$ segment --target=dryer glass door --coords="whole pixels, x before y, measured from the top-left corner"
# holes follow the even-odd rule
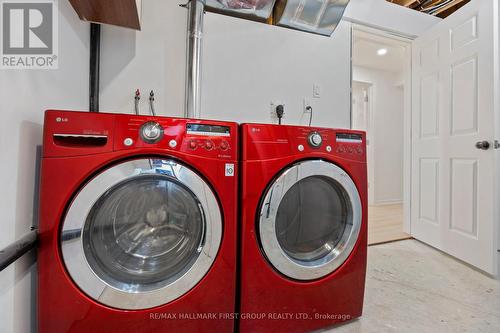
[[[268,259],[275,268],[283,274],[291,278],[301,280],[311,280],[323,277],[336,270],[348,257],[357,241],[361,226],[361,202],[356,186],[348,174],[334,164],[320,160],[299,162],[280,174],[265,194],[260,214],[259,230],[262,247]]]
[[[165,304],[187,292],[205,275],[213,262],[221,241],[222,225],[220,210],[215,196],[208,185],[195,172],[175,161],[156,159],[142,159],[121,163],[102,172],[83,187],[71,204],[63,224],[61,245],[64,261],[71,276],[78,286],[91,297],[104,304],[122,309],[141,309]]]

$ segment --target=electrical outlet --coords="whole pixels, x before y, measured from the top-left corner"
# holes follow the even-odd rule
[[[311,106],[311,102],[309,98],[308,97],[304,97],[303,102],[303,111],[304,113],[308,113],[311,111],[306,109],[310,106]]]
[[[270,111],[271,119],[275,121],[279,120],[278,119],[276,112],[276,107],[279,105],[285,105],[284,103],[278,100],[274,100],[276,101],[271,101],[270,106]],[[286,114],[282,117],[285,118]]]

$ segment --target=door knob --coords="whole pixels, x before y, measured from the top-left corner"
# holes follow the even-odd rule
[[[480,141],[476,143],[476,148],[479,149],[484,150],[488,150],[490,147],[490,143],[487,141]]]

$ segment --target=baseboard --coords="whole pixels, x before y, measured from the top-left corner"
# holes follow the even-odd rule
[[[372,204],[375,206],[396,205],[394,204],[403,204],[403,200],[399,199],[400,200],[384,200],[376,201]]]

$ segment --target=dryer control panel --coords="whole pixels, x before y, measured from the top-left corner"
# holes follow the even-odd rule
[[[316,156],[324,155],[326,157],[339,157],[362,162],[366,161],[366,136],[364,132],[350,130],[281,125],[257,124],[243,124],[242,129],[244,138],[243,143],[243,160],[261,160],[298,155],[303,155],[305,159],[313,154]]]
[[[357,133],[353,133],[337,132],[336,137],[337,148],[335,152],[345,154],[356,154],[360,155],[364,154],[365,149],[364,148],[364,139],[362,134]]]

